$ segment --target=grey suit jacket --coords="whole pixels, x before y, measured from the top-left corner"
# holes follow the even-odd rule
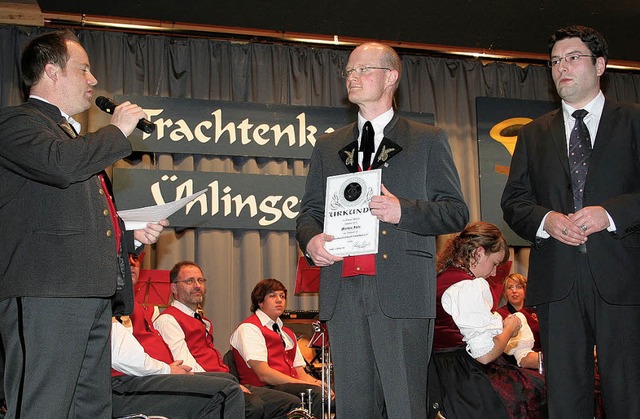
[[[617,230],[611,233],[606,230],[590,235],[586,244],[588,261],[600,293],[607,302],[614,304],[640,304],[640,288],[637,283],[640,269],[640,108],[636,106],[623,106],[611,100],[606,100],[594,144],[584,191],[584,206],[603,206],[615,223]],[[578,254],[577,249],[561,243],[553,238],[543,239],[536,238],[536,232],[545,214],[551,210],[567,214],[573,212],[572,188],[570,179],[566,140],[562,110],[556,110],[536,119],[521,130],[512,159],[509,177],[502,196],[502,207],[505,220],[514,231],[532,244],[527,292],[527,304],[532,305],[562,299],[568,294],[574,282]]]
[[[401,221],[396,225],[381,222],[379,234],[379,251],[376,257],[376,280],[381,308],[387,316],[395,318],[431,318],[435,316],[435,236],[461,230],[468,222],[468,210],[462,194],[459,180],[445,132],[441,129],[407,120],[396,115],[385,128],[383,140],[374,158],[373,168],[382,168],[382,182],[392,194],[399,198],[401,206]],[[303,252],[311,238],[323,231],[326,177],[357,171],[357,125],[354,123],[322,137],[317,142],[312,155],[300,214],[297,220],[297,239]],[[320,300],[320,316],[324,321],[332,317],[340,287],[342,262],[321,269]]]
[[[130,143],[117,127],[110,125],[90,134],[74,138],[58,125],[62,117],[58,108],[42,101],[31,99],[20,106],[5,108],[0,111],[0,238],[0,299],[24,296],[47,297],[110,297],[115,293],[118,268],[116,261],[116,246],[112,223],[102,187],[96,174],[131,152]],[[132,234],[126,234],[130,241],[124,243],[126,253],[133,245]]]

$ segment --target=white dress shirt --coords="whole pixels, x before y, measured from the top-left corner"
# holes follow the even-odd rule
[[[392,107],[389,110],[370,121],[374,131],[374,152],[371,157],[371,162],[373,165],[373,159],[378,148],[384,136],[384,129],[394,116],[394,111]],[[358,140],[358,150],[360,150],[361,138],[364,124],[368,121],[358,112],[358,126],[359,132],[357,142]],[[361,168],[362,166],[363,151],[358,151],[358,161]]]
[[[193,372],[207,372],[204,368],[198,364],[196,360],[191,353],[186,343],[186,338],[183,330],[174,317],[168,314],[158,316],[154,322],[154,326],[168,345],[175,360],[182,360],[184,365],[191,367]],[[172,305],[173,306],[193,318],[195,312],[181,302],[173,300]]]
[[[119,322],[113,321],[111,331],[111,362],[112,368],[125,374],[133,376],[145,376],[159,374],[169,374],[171,370],[170,366],[163,362],[150,357],[144,350],[142,346],[128,329]]]
[[[233,333],[230,338],[230,345],[237,350],[245,361],[254,360],[268,362],[268,355],[266,342],[264,336],[261,331],[256,325],[248,323],[241,323]],[[272,330],[273,324],[277,324],[283,331],[283,322],[279,319],[275,322],[267,315],[259,309],[255,312],[258,317],[262,325]],[[305,362],[298,345],[293,365],[295,368],[305,366]],[[290,350],[295,345],[287,333],[283,332],[282,336],[285,342],[285,349]]]

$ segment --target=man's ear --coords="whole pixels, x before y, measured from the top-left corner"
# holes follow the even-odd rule
[[[596,63],[595,63],[597,74],[598,76],[602,76],[605,71],[606,67],[606,62],[604,57],[597,57],[596,59]]]
[[[389,85],[393,85],[397,82],[399,74],[397,70],[391,70],[389,71],[388,72],[387,78],[387,82]]]
[[[53,81],[57,81],[58,74],[60,70],[59,66],[58,66],[54,64],[50,63],[45,66],[44,72],[45,76],[46,77]]]

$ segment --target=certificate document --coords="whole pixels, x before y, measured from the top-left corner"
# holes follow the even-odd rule
[[[330,253],[337,256],[350,256],[368,254],[376,254],[378,250],[379,219],[370,213],[369,203],[373,195],[380,195],[381,177],[381,169],[328,177],[326,187],[326,200],[324,218],[324,233],[334,236],[334,240],[325,243],[325,249]]]

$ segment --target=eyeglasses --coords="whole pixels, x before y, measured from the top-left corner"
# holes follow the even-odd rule
[[[564,60],[570,65],[578,61],[583,57],[587,57],[596,58],[596,56],[591,54],[575,53],[571,53],[562,57],[552,58],[551,60],[547,61],[547,65],[552,68],[556,67]]]
[[[189,278],[184,280],[177,280],[172,282],[177,283],[183,283],[189,286],[193,286],[196,282],[200,285],[204,285],[208,279],[204,278]]]
[[[521,285],[510,285],[512,286],[508,286],[507,288],[509,291],[522,290],[524,287]]]
[[[343,70],[340,74],[342,78],[347,79],[354,72],[357,76],[361,76],[366,74],[373,70],[377,69],[390,71],[392,69],[384,67],[366,66],[362,66],[360,67],[356,67],[349,70]]]

